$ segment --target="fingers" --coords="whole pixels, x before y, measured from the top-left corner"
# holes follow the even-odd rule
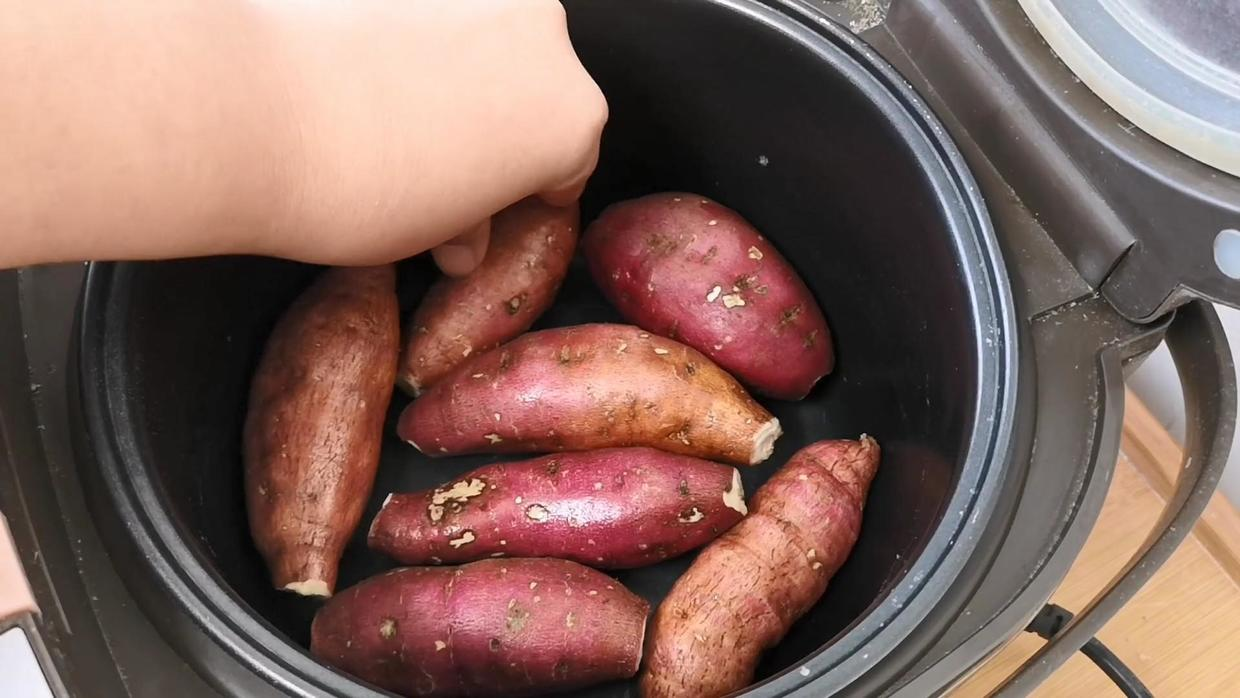
[[[559,125],[556,140],[561,147],[559,163],[550,173],[552,178],[537,195],[549,204],[557,206],[568,206],[580,197],[599,162],[602,133],[609,117],[609,106],[601,89],[580,63],[565,33],[565,52],[568,58],[565,62],[572,65],[572,80],[564,83],[570,107],[560,112],[569,117],[565,123]],[[574,87],[567,87],[570,82]]]
[[[570,205],[579,199],[585,188],[598,163],[600,152],[599,137],[595,137],[587,148],[582,158],[582,165],[564,182],[541,192],[537,195],[549,205],[562,207]]]
[[[483,261],[489,244],[490,232],[490,219],[488,218],[468,231],[432,249],[432,257],[441,270],[447,275],[457,277],[469,274]]]
[[[609,108],[601,90],[578,58],[568,31],[564,7],[556,0],[456,0],[449,2],[274,3],[282,9],[281,55],[287,54],[297,83],[289,88],[297,122],[290,131],[310,135],[297,141],[296,167],[290,178],[290,215],[280,228],[299,231],[297,236],[279,235],[282,256],[336,263],[358,263],[401,259],[431,249],[437,264],[450,275],[468,274],[484,257],[487,235],[475,223],[533,195],[563,207],[579,198],[599,159],[599,145]]]

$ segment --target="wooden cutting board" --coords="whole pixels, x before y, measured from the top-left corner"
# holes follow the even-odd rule
[[[1207,698],[1240,695],[1240,513],[1220,495],[1215,495],[1205,515],[1182,546],[1131,602],[1097,635],[1159,697]],[[1070,611],[1078,611],[1119,571],[1153,528],[1181,466],[1181,448],[1133,393],[1128,392],[1120,458],[1102,513],[1080,556],[1052,600]],[[1032,694],[1040,698],[1076,697],[1121,698],[1123,694],[1087,659],[1078,653]],[[1045,641],[1024,632],[994,656],[952,694],[953,698],[983,697],[1017,669]]]

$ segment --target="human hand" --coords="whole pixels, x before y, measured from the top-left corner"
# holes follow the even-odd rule
[[[277,3],[271,7],[271,20],[289,72],[288,105],[298,128],[300,175],[286,221],[266,242],[269,254],[328,264],[364,264],[395,260],[431,248],[436,261],[447,274],[468,274],[486,252],[490,215],[527,196],[537,195],[556,205],[574,202],[597,163],[600,135],[608,114],[604,97],[578,60],[569,41],[563,8],[557,0],[344,0],[318,3]]]

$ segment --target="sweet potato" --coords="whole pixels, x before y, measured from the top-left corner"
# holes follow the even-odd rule
[[[305,595],[329,596],[334,590],[340,556],[364,509],[376,474],[385,416],[393,390],[399,347],[399,318],[393,266],[327,269],[290,307],[274,327],[253,379],[244,429],[245,490],[251,534],[270,571],[275,587]]]
[[[640,691],[644,698],[711,698],[732,693],[751,682],[761,653],[781,641],[791,624],[818,602],[832,576],[845,561],[858,537],[864,500],[879,461],[879,447],[873,439],[863,435],[859,441],[820,441],[801,450],[751,497],[751,515],[704,549],[672,589],[656,613]]]
[[[488,350],[526,331],[552,303],[566,274],[576,246],[579,217],[577,204],[564,208],[552,207],[532,197],[507,208],[493,218],[489,248],[481,265],[465,278],[442,278],[432,286],[413,314],[400,367],[399,382],[403,390],[416,397],[421,391],[443,377],[470,354]]]
[[[739,472],[735,468],[646,448],[620,448],[554,455],[527,461],[484,466],[434,490],[389,496],[370,528],[369,545],[404,564],[457,563],[499,556],[563,558],[602,568],[631,568],[652,564],[702,546],[738,522],[746,512]]]
[[[755,391],[778,399],[800,399],[833,368],[834,358],[831,335],[819,305],[793,268],[764,237],[737,213],[703,197],[683,192],[650,195],[610,206],[587,229],[581,245],[596,283],[629,322],[696,348]]]
[[[696,350],[627,325],[595,324],[533,332],[468,361],[406,408],[397,427],[401,437],[428,455],[565,451],[639,445],[732,464],[757,464],[768,458],[781,431],[777,420],[750,397],[736,381]]]
[[[606,575],[567,560],[531,559],[483,560],[459,567],[418,567],[399,569],[367,580],[335,596],[316,614],[311,631],[311,653],[341,670],[386,689],[409,696],[517,696],[565,690],[635,675],[640,661],[649,604]]]

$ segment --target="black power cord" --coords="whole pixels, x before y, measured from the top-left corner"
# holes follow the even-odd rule
[[[1128,698],[1153,698],[1153,694],[1149,691],[1135,674],[1112,652],[1096,638],[1092,638],[1079,650],[1087,657],[1111,679]],[[1054,638],[1066,624],[1074,618],[1073,614],[1065,609],[1054,604],[1046,604],[1025,630],[1034,633],[1048,641]]]

